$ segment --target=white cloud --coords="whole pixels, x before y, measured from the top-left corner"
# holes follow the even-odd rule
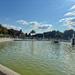
[[[19,20],[15,22],[19,22],[21,24],[29,24],[25,21],[23,20]]]
[[[36,21],[30,22],[29,23],[23,20],[19,20],[15,22],[19,22],[20,24],[29,25],[38,25],[40,24]]]
[[[69,18],[65,18],[58,21],[63,23],[63,26],[66,26],[71,29],[75,29],[75,17],[67,17]],[[64,15],[65,16],[75,16],[75,11],[71,11],[73,12],[69,12]],[[74,6],[69,9],[71,10],[75,9],[75,4]]]
[[[74,16],[75,15],[75,11],[71,12],[69,12],[64,15],[65,16]]]
[[[50,24],[43,24],[45,25],[41,25],[37,28],[40,29],[49,29],[53,26]]]
[[[59,20],[59,22],[64,22],[65,20],[66,19],[63,19]]]
[[[35,29],[49,29],[53,26],[50,24],[39,23],[36,21],[29,22],[29,23],[23,20],[20,20],[15,22],[19,22],[21,24],[33,26]]]
[[[41,25],[37,22],[35,21],[33,22],[29,22],[29,25]]]
[[[62,19],[58,22],[63,22],[64,26],[66,26],[70,28],[71,29],[75,29],[75,17],[72,17],[68,18]]]
[[[17,27],[12,25],[3,24],[3,26],[9,29],[13,29],[18,30],[23,29],[21,27]]]
[[[75,9],[75,5],[71,7],[70,10],[71,10]]]

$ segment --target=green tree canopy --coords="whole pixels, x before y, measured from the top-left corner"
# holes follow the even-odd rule
[[[34,31],[36,30],[33,30],[29,33],[33,33],[32,34],[37,32]]]

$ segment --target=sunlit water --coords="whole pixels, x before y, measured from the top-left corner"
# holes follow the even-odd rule
[[[13,70],[21,74],[22,75],[75,75],[75,46],[73,46],[69,43],[63,42],[56,44],[53,43],[49,41],[14,41],[12,42],[0,43],[0,64],[4,65]]]

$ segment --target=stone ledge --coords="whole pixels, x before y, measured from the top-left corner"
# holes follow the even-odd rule
[[[16,72],[0,64],[0,75],[21,75]]]

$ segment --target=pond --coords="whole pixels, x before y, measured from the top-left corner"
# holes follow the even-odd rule
[[[22,75],[61,75],[59,74],[64,75],[75,75],[75,46],[72,46],[70,43],[64,42],[57,43],[57,44],[50,41],[11,41],[13,42],[0,43],[0,64],[1,64],[21,74]]]

